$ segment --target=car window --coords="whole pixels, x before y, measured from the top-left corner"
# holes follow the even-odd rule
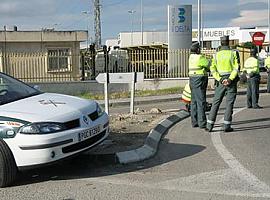
[[[41,92],[37,90],[18,80],[4,74],[0,73],[0,105],[1,105],[15,101],[21,99],[35,95],[40,94]]]

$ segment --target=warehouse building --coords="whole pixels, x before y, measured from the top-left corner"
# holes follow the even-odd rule
[[[243,44],[243,43],[252,41],[252,34],[256,32],[261,32],[265,34],[265,45],[269,44],[268,27],[241,28],[239,27],[226,27],[222,28],[203,28],[203,47],[207,49],[213,49],[217,48],[220,44],[220,38],[224,35],[230,35],[230,41],[231,45]],[[106,41],[106,46],[119,46],[120,48],[124,48],[133,46],[137,46],[161,44],[168,44],[168,38],[167,31],[147,31],[143,32],[143,38],[141,32],[135,32],[120,32],[117,39],[111,39]],[[193,29],[192,34],[192,40],[195,41],[197,40],[197,29]]]

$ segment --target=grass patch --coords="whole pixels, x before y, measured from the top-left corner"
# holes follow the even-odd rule
[[[160,95],[177,94],[181,94],[183,90],[183,88],[181,87],[175,87],[171,88],[156,90],[142,90],[135,91],[135,95],[136,97],[155,96]],[[85,93],[77,96],[87,99],[102,100],[104,99],[104,94],[99,94]],[[109,93],[109,99],[130,98],[130,92],[116,92],[114,93]]]

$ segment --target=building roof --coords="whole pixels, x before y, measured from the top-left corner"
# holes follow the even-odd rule
[[[43,30],[41,31],[0,31],[0,42],[53,42],[76,41],[80,42],[82,41],[86,41],[87,39],[87,31],[58,31],[50,30],[52,31]]]

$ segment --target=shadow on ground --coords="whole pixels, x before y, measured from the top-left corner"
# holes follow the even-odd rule
[[[81,179],[95,177],[99,177],[118,174],[140,170],[149,168],[163,164],[171,161],[180,159],[191,156],[200,152],[204,150],[206,147],[198,145],[186,144],[180,144],[170,143],[165,138],[161,143],[165,144],[167,149],[172,149],[169,156],[156,156],[152,159],[145,161],[130,164],[126,165],[116,164],[114,155],[107,154],[102,156],[84,155],[80,155],[75,158],[71,160],[66,161],[56,165],[39,169],[25,171],[20,173],[19,179],[16,185],[19,186],[48,181],[68,180],[77,179]]]

